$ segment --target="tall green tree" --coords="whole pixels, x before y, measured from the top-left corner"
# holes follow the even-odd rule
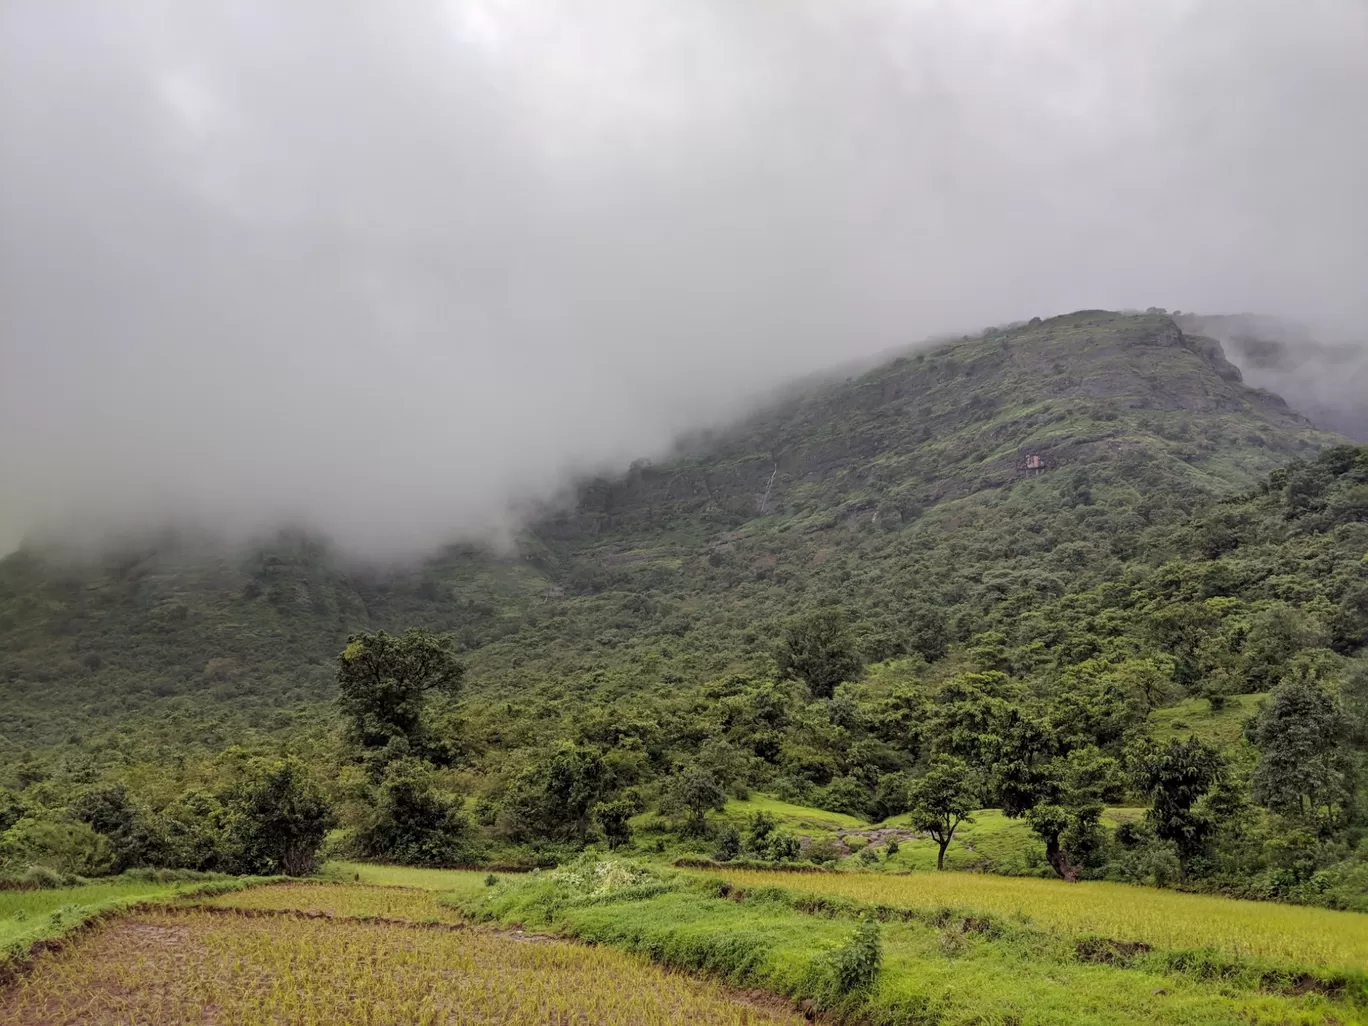
[[[456,694],[466,671],[456,657],[453,637],[415,628],[396,636],[381,631],[351,635],[340,655],[337,672],[339,702],[356,742],[366,749],[380,749],[401,738],[412,751],[423,748],[423,710],[429,693]]]
[[[973,822],[973,813],[979,802],[978,790],[974,783],[970,767],[961,760],[944,757],[935,763],[925,775],[911,784],[908,795],[911,823],[914,829],[930,834],[938,845],[937,870],[943,870],[945,853],[959,825]]]
[[[1205,849],[1216,825],[1212,818],[1198,804],[1220,780],[1224,767],[1224,760],[1216,749],[1194,736],[1185,740],[1173,739],[1162,745],[1150,741],[1131,748],[1130,763],[1136,786],[1151,799],[1147,817],[1157,837],[1172,844],[1177,854],[1181,878],[1186,879],[1193,859]]]
[[[668,813],[683,813],[686,818],[686,831],[700,836],[707,832],[706,816],[709,811],[722,811],[726,803],[726,794],[721,785],[711,773],[701,767],[690,766],[677,773],[667,781],[661,809]]]
[[[1248,734],[1259,750],[1260,760],[1253,777],[1253,798],[1271,811],[1300,821],[1326,836],[1347,824],[1356,788],[1355,758],[1349,744],[1352,722],[1337,696],[1328,691],[1312,672],[1305,671],[1292,674],[1274,689]]]
[[[315,870],[323,840],[335,821],[331,806],[303,763],[293,758],[273,762],[259,761],[229,796],[230,828],[236,840],[238,871],[256,874],[308,875]]]
[[[851,634],[845,612],[838,607],[826,607],[807,612],[792,618],[784,624],[777,654],[778,669],[782,675],[804,681],[814,697],[829,698],[838,684],[854,679],[859,675],[862,665]]]

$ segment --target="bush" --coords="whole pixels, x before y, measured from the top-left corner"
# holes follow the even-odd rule
[[[803,851],[804,856],[811,862],[824,865],[836,862],[841,858],[843,853],[838,845],[833,840],[826,839],[810,843]]]
[[[154,814],[132,798],[121,785],[101,785],[88,788],[78,794],[68,807],[68,814],[109,839],[114,851],[112,871],[117,873],[132,867],[167,865],[173,861],[164,826]]]
[[[777,832],[769,839],[767,855],[773,861],[780,862],[791,861],[799,858],[802,853],[801,842],[793,835],[783,832]]]
[[[598,823],[611,851],[631,843],[633,834],[629,819],[641,811],[641,801],[632,793],[608,802],[600,802],[594,807],[593,814]]]
[[[369,817],[356,835],[356,853],[362,857],[411,865],[450,866],[480,861],[479,853],[471,838],[469,824],[461,812],[459,800],[437,789],[429,769],[417,760],[407,759],[391,764],[377,790]]]
[[[0,870],[15,872],[37,866],[61,874],[78,874],[84,876],[104,875],[111,871],[115,858],[115,851],[109,840],[84,823],[65,820],[23,818],[0,835]]]
[[[870,917],[859,922],[854,934],[846,945],[834,952],[830,960],[831,980],[831,997],[838,1000],[866,993],[873,987],[882,963],[882,941],[879,923]]]
[[[230,827],[236,850],[235,869],[240,872],[258,874],[282,873],[292,876],[306,875],[314,871],[323,841],[334,821],[332,811],[318,786],[308,775],[304,763],[291,759],[273,763],[261,762],[254,766],[250,775],[231,795]]]
[[[728,862],[738,857],[741,853],[741,839],[738,830],[733,826],[726,826],[719,835],[714,857],[718,862]]]

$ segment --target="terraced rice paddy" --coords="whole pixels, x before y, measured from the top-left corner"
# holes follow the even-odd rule
[[[1215,948],[1236,956],[1299,964],[1363,969],[1368,966],[1368,915],[1270,903],[1243,901],[1101,882],[1070,884],[1059,881],[946,872],[897,875],[870,873],[832,873],[812,874],[728,869],[720,874],[741,889],[769,886],[898,907],[971,909],[1032,923],[1066,935],[1094,934],[1171,949]]]
[[[266,1026],[287,1023],[297,1026],[425,1026],[439,1023],[658,1026],[683,1022],[703,1026],[796,1026],[804,1021],[778,1002],[745,1002],[716,984],[672,973],[615,950],[447,925],[420,926],[356,919],[252,914],[302,897],[301,909],[334,909],[338,915],[367,915],[379,907],[394,911],[418,893],[382,888],[284,884],[238,893],[204,904],[139,914],[110,923],[62,950],[42,955],[33,971],[0,994],[0,1021],[9,1026]],[[417,903],[410,908],[421,915],[429,906]]]
[[[289,883],[257,887],[199,900],[195,904],[209,907],[232,908],[253,911],[275,911],[292,910],[338,917],[390,919],[418,923],[457,923],[462,918],[451,906],[440,903],[438,892],[390,886],[347,886],[307,883]]]
[[[163,900],[207,886],[202,882],[177,882],[165,883],[128,877],[120,877],[73,887],[35,890],[0,890],[0,977],[7,959],[24,957],[35,942],[59,936],[76,927],[91,917],[149,900]]]
[[[335,882],[418,888],[453,894],[477,893],[483,890],[489,873],[484,870],[449,870],[335,861],[327,863],[321,874],[322,878]],[[510,874],[495,874],[502,877]]]

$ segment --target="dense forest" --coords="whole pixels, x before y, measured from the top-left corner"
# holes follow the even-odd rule
[[[737,862],[887,862],[897,838],[861,849],[813,840],[762,812],[735,823],[726,803],[759,794],[876,823],[894,820],[944,853],[964,825],[989,809],[1017,826],[1018,852],[983,858],[982,869],[1075,878],[1106,878],[1368,910],[1364,761],[1368,738],[1368,448],[1319,430],[1270,393],[1246,387],[1215,341],[1183,332],[1168,315],[1086,311],[917,349],[844,379],[806,386],[732,427],[686,441],[672,458],[580,484],[567,502],[536,511],[502,551],[461,544],[408,568],[359,563],[302,529],[229,553],[199,535],[167,533],[92,559],[25,548],[0,562],[0,870],[92,873],[148,865],[254,872],[306,869],[322,844],[357,857],[424,865],[548,863],[590,845]]]

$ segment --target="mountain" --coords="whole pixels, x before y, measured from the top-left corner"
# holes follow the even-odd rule
[[[1166,315],[1084,311],[910,351],[860,375],[812,386],[724,430],[693,440],[668,461],[636,464],[619,477],[583,482],[570,503],[540,511],[507,554],[457,545],[407,569],[363,567],[305,533],[284,534],[246,553],[225,553],[189,537],[164,537],[88,562],[26,548],[0,562],[0,734],[16,747],[74,745],[129,721],[211,746],[251,731],[288,732],[326,719],[335,654],[351,630],[422,625],[455,632],[466,654],[472,693],[507,696],[580,688],[676,690],[731,672],[772,673],[772,638],[784,615],[818,601],[848,606],[870,659],[907,652],[906,624],[931,613],[946,617],[951,642],[969,640],[985,607],[1022,588],[1044,594],[1095,583],[1135,554],[1146,529],[1181,520],[1221,496],[1247,491],[1272,469],[1342,439],[1316,430],[1276,395],[1247,387],[1216,341],[1183,331]]]

